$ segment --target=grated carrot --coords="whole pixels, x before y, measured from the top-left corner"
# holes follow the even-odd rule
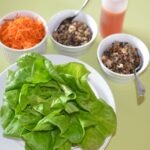
[[[15,16],[17,17],[13,19],[5,20],[4,22],[0,27],[0,41],[7,46],[11,48],[14,48],[20,50],[30,48],[34,46],[38,43],[44,38],[45,34],[45,30],[42,22],[37,19],[29,18],[31,17],[21,16]]]

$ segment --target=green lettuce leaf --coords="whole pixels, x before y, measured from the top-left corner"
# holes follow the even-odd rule
[[[48,114],[50,115],[48,115],[43,118],[38,122],[33,130],[36,131],[43,131],[48,130],[48,131],[53,129],[54,127],[52,123],[51,122],[51,118],[52,118],[60,114],[61,110],[62,109],[59,109],[55,110],[50,113]]]
[[[51,61],[39,54],[35,53],[27,53],[17,60],[17,69],[13,71],[9,70],[6,83],[6,87],[0,112],[1,121],[4,131],[4,136],[22,138],[25,142],[25,150],[70,150],[74,147],[80,147],[84,150],[97,150],[104,142],[107,137],[115,133],[117,122],[116,115],[111,107],[101,99],[97,99],[88,82],[88,78],[89,72],[83,64],[72,62],[61,65],[53,65]]]
[[[4,131],[4,135],[7,136],[12,137],[21,138],[23,131],[25,130],[22,125],[16,117],[13,118],[13,119],[8,125],[5,129]]]
[[[79,112],[79,108],[77,106],[75,102],[68,102],[65,106],[65,111],[70,114],[75,112]]]
[[[78,114],[77,115],[78,118],[82,126],[82,127],[86,128],[91,126],[95,126],[97,124],[95,119],[93,115],[91,113],[84,111],[80,110]]]
[[[62,74],[67,74],[71,75],[77,79],[79,79],[86,74],[89,74],[89,72],[85,67],[83,64],[74,62],[73,62],[66,64],[62,65],[58,65],[55,67],[56,71],[60,73],[60,74],[64,73]]]
[[[25,129],[29,130],[33,131],[32,130],[36,125],[42,118],[43,116],[39,113],[33,109],[32,110],[29,106],[27,109],[23,111],[18,115],[17,116],[19,121]]]
[[[67,141],[68,142],[66,142],[57,149],[59,150],[71,150],[72,143],[71,145],[71,143]]]
[[[51,144],[51,132],[47,132],[49,131],[45,132],[44,131],[42,132],[30,132],[26,134],[23,135],[23,139],[24,139],[27,145],[28,149],[37,150],[50,150],[49,148]]]
[[[100,146],[104,143],[105,137],[103,137],[103,135],[99,133],[97,129],[93,127],[89,128],[86,130],[84,138],[81,144],[83,149],[84,150],[98,150]]]
[[[15,110],[16,107],[18,103],[19,96],[20,90],[16,89],[15,90],[7,91],[5,94],[5,95],[6,102],[7,100],[11,109]]]
[[[24,83],[27,83],[26,79],[31,76],[31,71],[27,68],[18,68],[17,70],[13,72],[14,71],[10,71],[8,72],[8,76],[6,82],[6,91],[17,89],[20,89]]]
[[[67,130],[63,135],[62,133],[62,137],[66,138],[72,143],[76,143],[74,144],[79,143],[82,141],[82,140],[84,136],[85,131],[80,122],[77,118],[76,116],[71,116],[70,121],[70,122],[69,126]]]
[[[9,106],[8,102],[5,100],[4,99],[3,104],[0,111],[1,113],[0,112],[1,118],[1,122],[4,129],[6,128],[13,119],[14,117],[14,112]]]
[[[97,128],[101,134],[105,137],[106,137],[112,133],[115,133],[117,121],[116,116],[112,108],[113,107],[111,107],[102,100],[98,100],[94,102],[91,107],[91,115],[92,113],[94,117],[97,122]]]

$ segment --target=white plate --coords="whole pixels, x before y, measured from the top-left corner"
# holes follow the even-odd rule
[[[104,99],[114,110],[116,113],[116,108],[113,96],[111,91],[105,80],[103,79],[97,71],[87,64],[83,62],[73,58],[67,56],[59,55],[45,55],[48,59],[52,61],[53,64],[62,64],[70,62],[79,62],[85,65],[87,69],[91,72],[89,76],[88,77],[88,81],[90,85],[95,93],[97,97],[100,97]],[[11,150],[24,150],[24,143],[20,140],[16,140],[12,139],[4,138],[2,134],[4,132],[0,124],[0,149],[6,150],[10,150],[11,147]],[[8,70],[15,70],[17,66],[16,63],[9,67],[3,72],[0,75],[0,82],[1,86],[0,91],[0,107],[2,104],[2,99],[5,88],[6,78]],[[104,150],[108,144],[111,138],[111,136],[106,139],[104,144],[103,144],[99,150]]]

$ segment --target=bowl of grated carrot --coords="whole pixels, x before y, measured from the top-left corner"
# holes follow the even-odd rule
[[[0,48],[5,56],[9,59],[10,62],[13,62],[20,56],[24,53],[27,52],[31,52],[44,53],[47,43],[47,35],[48,29],[46,21],[39,15],[37,13],[27,10],[20,10],[9,13],[0,20]]]

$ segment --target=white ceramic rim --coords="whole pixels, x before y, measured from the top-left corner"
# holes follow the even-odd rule
[[[83,13],[86,17],[91,19],[95,25],[96,29],[95,27],[95,32],[92,32],[92,37],[90,41],[82,45],[76,46],[70,46],[64,45],[58,42],[53,38],[52,34],[48,32],[49,35],[52,41],[58,45],[62,47],[67,48],[75,49],[82,48],[86,46],[91,44],[95,39],[97,35],[98,29],[97,30],[97,25],[95,21],[90,15]],[[49,25],[53,20],[53,19],[59,15],[61,13],[65,11],[71,11],[75,13],[77,10],[71,9],[68,9],[61,11],[52,16],[48,22]],[[90,27],[89,27],[90,29],[92,28]]]
[[[118,34],[114,34],[110,35],[102,40],[99,45],[97,51],[97,57],[101,66],[105,73],[107,73],[109,76],[108,72],[117,77],[128,77],[126,78],[134,77],[134,76],[133,72],[132,74],[121,74],[114,72],[105,66],[101,60],[100,56],[99,55],[100,48],[102,44],[106,41],[111,38],[119,35],[122,36],[127,36],[131,38],[133,38],[137,41],[143,44],[143,45],[147,51],[149,55],[147,55],[148,59],[149,60],[145,66],[146,67],[141,67],[141,68],[137,73],[137,74],[141,74],[147,67],[149,64],[150,60],[150,56],[149,51],[147,47],[143,41],[136,37],[132,35],[124,33],[116,33]],[[142,52],[140,50],[140,52],[142,56]],[[114,40],[115,42],[115,39]],[[119,39],[118,40],[119,42]]]
[[[45,35],[41,41],[32,47],[31,48],[23,49],[19,49],[11,48],[7,46],[0,41],[0,46],[2,46],[9,51],[15,51],[19,53],[27,51],[27,52],[31,51],[36,48],[40,46],[42,44],[43,44],[46,39],[48,35],[48,27],[46,22],[43,17],[38,14],[37,13],[30,10],[18,10],[11,12],[7,14],[0,19],[0,23],[4,21],[3,20],[7,18],[8,16],[19,13],[30,13],[32,15],[38,16],[36,17],[41,21],[42,21],[45,31]]]

